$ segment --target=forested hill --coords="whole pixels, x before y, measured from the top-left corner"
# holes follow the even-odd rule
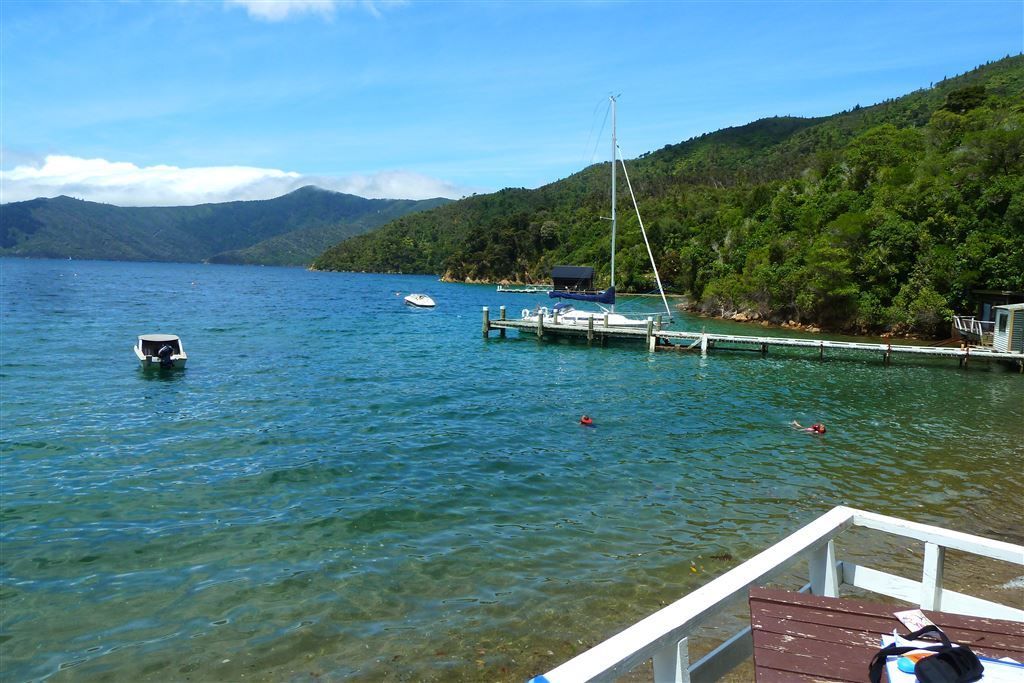
[[[894,100],[817,119],[770,118],[674,144],[626,162],[666,289],[689,296],[694,305],[720,316],[743,310],[757,317],[798,320],[832,329],[934,333],[946,330],[953,310],[965,307],[970,288],[1024,290],[1024,55],[1006,58]],[[553,264],[593,265],[607,284],[609,265],[608,200],[609,167],[606,162],[536,190],[511,189],[465,199],[428,212],[409,216],[331,248],[313,263],[321,269],[440,273],[452,280],[547,282]],[[655,286],[626,186],[619,178],[620,225],[616,265],[619,290],[649,291]]]
[[[65,196],[10,203],[0,206],[0,255],[39,257],[195,262],[254,263],[273,265],[306,265],[330,245],[351,236],[361,234],[404,215],[449,203],[448,199],[414,200],[369,199],[308,186],[274,199],[233,202],[182,207],[122,207],[73,199]]]

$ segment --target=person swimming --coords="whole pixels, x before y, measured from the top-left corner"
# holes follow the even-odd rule
[[[819,422],[814,424],[809,427],[804,427],[794,420],[791,424],[794,428],[802,430],[806,432],[820,435],[826,433],[826,428],[824,424]]]
[[[580,420],[580,424],[583,426],[590,427],[594,426],[592,418],[587,415],[583,415]]]

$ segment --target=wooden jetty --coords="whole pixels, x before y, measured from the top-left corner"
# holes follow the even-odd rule
[[[824,359],[826,351],[831,355],[852,351],[878,353],[887,366],[895,356],[925,356],[957,359],[961,368],[967,368],[972,360],[998,361],[1011,365],[1024,373],[1024,353],[1012,353],[974,347],[945,347],[855,342],[764,336],[749,336],[663,329],[663,315],[648,316],[646,328],[615,327],[591,318],[586,326],[560,323],[557,319],[549,323],[542,320],[507,319],[505,306],[500,306],[498,319],[491,320],[488,307],[483,307],[482,336],[489,339],[491,330],[497,330],[500,337],[506,337],[506,330],[517,330],[520,335],[535,335],[539,340],[549,336],[572,337],[603,345],[611,340],[642,342],[648,351],[698,351],[703,355],[716,350],[737,350],[754,351],[766,356],[770,347],[799,348],[817,352],[819,359]]]

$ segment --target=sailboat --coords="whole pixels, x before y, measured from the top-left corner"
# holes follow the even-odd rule
[[[605,290],[598,292],[577,292],[554,290],[548,293],[550,298],[564,299],[551,308],[539,307],[533,311],[524,308],[521,316],[525,320],[534,322],[541,320],[545,325],[556,324],[588,326],[592,318],[595,326],[599,324],[615,327],[646,327],[648,317],[631,317],[615,312],[615,265],[617,221],[616,200],[617,162],[621,163],[656,280],[659,292],[669,320],[672,316],[664,291],[624,161],[621,157],[616,138],[616,96],[610,96],[612,127],[611,188],[611,253],[610,286]],[[567,301],[583,301],[596,304],[599,310],[580,310]]]

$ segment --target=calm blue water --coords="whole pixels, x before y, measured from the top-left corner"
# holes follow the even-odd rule
[[[745,558],[838,503],[999,535],[1018,525],[1021,501],[1022,377],[999,370],[958,371],[954,361],[905,362],[886,368],[874,357],[819,362],[814,355],[646,354],[633,347],[588,348],[584,343],[537,343],[533,338],[480,339],[481,307],[506,304],[513,316],[540,297],[496,294],[493,287],[443,284],[430,277],[324,273],[278,268],[4,259],[2,268],[2,462],[0,635],[3,680],[518,680],[551,667]],[[130,348],[138,333],[179,333],[191,358],[187,371],[142,373]],[[439,302],[434,311],[408,309],[395,292],[425,291]],[[824,439],[800,434],[786,426],[791,419],[828,424]],[[754,333],[755,328],[683,318],[679,325]],[[596,429],[577,426],[582,413],[594,416]]]

